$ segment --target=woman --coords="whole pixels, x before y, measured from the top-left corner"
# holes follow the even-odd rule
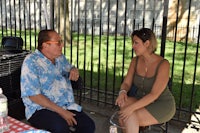
[[[167,84],[169,79],[169,75],[170,65],[168,61],[159,55],[155,54],[157,43],[155,35],[150,29],[146,28],[142,28],[142,29],[134,31],[131,36],[133,48],[137,56],[132,59],[129,67],[128,72],[122,84],[120,90],[119,95],[116,100],[116,105],[120,106],[120,122],[121,126],[125,127],[124,132],[129,133],[139,133],[139,126],[147,126],[162,123],[170,120],[174,116],[176,109],[175,102],[174,98],[171,93],[167,86]],[[127,96],[127,92],[129,92],[131,88],[136,88],[136,92],[135,92],[134,96]]]

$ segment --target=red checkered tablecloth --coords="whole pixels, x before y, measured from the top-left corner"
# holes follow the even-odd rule
[[[18,133],[28,130],[35,129],[35,128],[27,124],[15,119],[16,118],[13,118],[9,116],[8,115],[9,129],[9,130],[3,133]]]

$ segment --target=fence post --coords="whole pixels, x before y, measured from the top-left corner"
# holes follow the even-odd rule
[[[167,28],[167,22],[168,10],[169,0],[164,0],[164,5],[163,20],[162,31],[162,33],[161,37],[162,35],[161,40],[161,52],[160,54],[163,58],[164,57],[165,49],[166,36]]]

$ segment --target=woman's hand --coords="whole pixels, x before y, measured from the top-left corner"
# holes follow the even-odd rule
[[[116,100],[115,105],[119,105],[117,106],[122,107],[125,105],[125,101],[126,102],[128,97],[126,92],[122,92],[120,93],[119,94],[119,95]]]
[[[119,114],[121,119],[124,121],[126,121],[132,114],[134,110],[133,109],[131,105],[128,106],[120,110]]]

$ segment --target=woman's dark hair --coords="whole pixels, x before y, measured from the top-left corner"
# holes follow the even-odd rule
[[[140,38],[143,42],[143,43],[147,41],[148,39],[150,42],[149,51],[153,53],[156,51],[157,45],[157,40],[155,36],[155,35],[151,29],[145,28],[141,28],[141,29],[133,31],[132,35],[131,33],[131,38],[133,41],[133,37],[136,36]]]
[[[49,33],[51,32],[55,32],[56,31],[50,29],[48,30],[42,30],[39,32],[38,39],[38,48],[37,48],[40,52],[42,48],[42,44],[47,41],[49,41],[50,37],[51,38]]]

